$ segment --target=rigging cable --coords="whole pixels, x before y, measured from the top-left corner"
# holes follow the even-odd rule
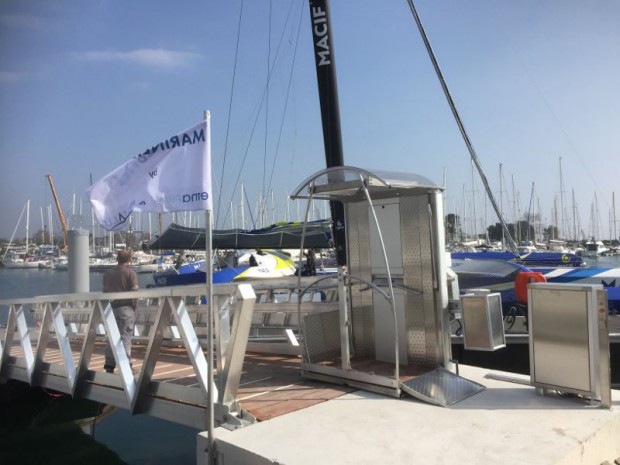
[[[293,73],[298,47],[302,21],[304,16],[305,8],[301,8],[300,13],[299,20],[293,53],[293,55],[287,88],[283,112],[278,135],[274,158],[271,169],[268,186],[268,190],[271,190],[273,177],[277,159],[284,125],[284,121],[288,105],[293,77]]]
[[[269,82],[271,80],[275,66],[279,59],[284,35],[284,28],[278,44],[272,68],[268,76],[268,79],[263,91],[260,101],[258,105],[258,109],[251,129],[250,136],[248,140],[235,183],[234,183],[230,200],[234,197],[234,193],[239,185],[243,167],[246,161],[257,124],[260,113],[260,109],[265,101]],[[231,210],[227,210],[224,218],[221,224],[225,224]],[[288,23],[293,3],[291,3],[286,20],[287,25]]]
[[[234,93],[236,73],[237,69],[239,48],[241,31],[241,26],[244,2],[244,0],[242,0],[240,9],[237,33],[237,38],[233,70],[233,74],[231,86],[231,92],[229,104],[228,117],[227,123],[223,158],[220,185],[220,195],[218,195],[218,204],[215,224],[218,224],[222,195],[222,191],[224,184],[224,178],[228,144],[230,127],[230,123],[232,112],[232,106]]]
[[[444,93],[460,131],[471,157],[476,167],[484,185],[488,196],[499,219],[507,239],[512,252],[518,255],[517,246],[509,231],[502,214],[492,193],[487,179],[472,143],[466,131],[457,109],[450,93],[427,36],[416,9],[412,0],[407,0],[409,6],[413,15],[434,68]]]
[[[269,5],[268,37],[267,58],[267,84],[265,106],[265,126],[264,145],[263,164],[262,187],[261,203],[259,209],[260,227],[265,226],[265,221],[267,200],[267,192],[265,191],[265,187],[267,164],[268,138],[269,116],[269,96],[271,64],[271,47],[272,25],[272,0],[270,0]]]

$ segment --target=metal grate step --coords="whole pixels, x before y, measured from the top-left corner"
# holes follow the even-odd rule
[[[420,400],[433,404],[445,407],[451,405],[467,398],[485,389],[483,385],[466,379],[459,376],[442,367],[439,367],[432,371],[400,383],[400,387],[402,391]]]

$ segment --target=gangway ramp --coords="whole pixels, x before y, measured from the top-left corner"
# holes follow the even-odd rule
[[[103,367],[108,335],[114,332],[115,322],[106,309],[109,301],[124,295],[95,293],[45,296],[0,301],[0,306],[9,309],[8,330],[0,329],[0,380],[11,379],[129,410],[134,414],[146,414],[204,430],[207,416],[207,373],[199,355],[207,349],[208,319],[204,285],[140,290],[130,295],[139,298],[132,352],[133,374],[118,340],[115,345],[119,369],[113,374],[105,373]],[[215,324],[214,333],[215,424],[233,428],[293,411],[352,392],[350,387],[329,385],[300,378],[299,318],[307,314],[333,311],[337,306],[334,284],[327,282],[314,294],[307,294],[299,307],[295,302],[298,280],[294,279],[254,283],[214,285]]]
[[[144,413],[200,429],[206,428],[209,389],[213,392],[215,417],[218,424],[227,423],[238,424],[244,421],[244,414],[235,400],[242,368],[255,299],[254,291],[249,284],[214,287],[214,308],[217,313],[214,342],[217,359],[212,368],[208,366],[203,350],[204,338],[199,339],[197,333],[207,325],[206,286],[143,290],[131,293],[131,297],[140,299],[144,304],[137,309],[139,326],[144,332],[138,335],[146,345],[136,345],[136,355],[142,355],[141,362],[136,364],[134,373],[122,345],[110,301],[129,297],[127,293],[89,293],[38,297],[0,302],[9,307],[6,332],[0,343],[0,377],[15,380],[126,409],[133,414]],[[181,378],[172,372],[165,376],[171,358],[183,356],[182,371],[188,371],[194,382],[174,382]],[[103,354],[109,338],[117,364],[117,372],[113,374],[103,372]],[[209,368],[215,370],[218,380],[210,387],[207,381]],[[220,318],[234,312],[235,318]],[[165,347],[173,340],[175,348]],[[39,327],[32,326],[33,320],[39,323]]]

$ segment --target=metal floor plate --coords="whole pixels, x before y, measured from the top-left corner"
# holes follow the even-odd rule
[[[483,385],[466,379],[459,376],[442,367],[439,367],[434,370],[423,375],[418,376],[408,381],[400,383],[401,389],[406,393],[416,398],[426,402],[442,406],[448,406],[467,398],[485,389]]]

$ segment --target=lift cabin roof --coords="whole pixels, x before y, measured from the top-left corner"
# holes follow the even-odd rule
[[[359,201],[365,199],[365,188],[373,199],[390,198],[401,196],[419,195],[426,192],[432,192],[445,189],[425,177],[417,174],[376,170],[371,171],[366,169],[349,166],[341,166],[328,168],[315,173],[302,182],[293,192],[290,197],[294,199],[305,199],[309,198],[325,200],[337,200],[345,203]]]

